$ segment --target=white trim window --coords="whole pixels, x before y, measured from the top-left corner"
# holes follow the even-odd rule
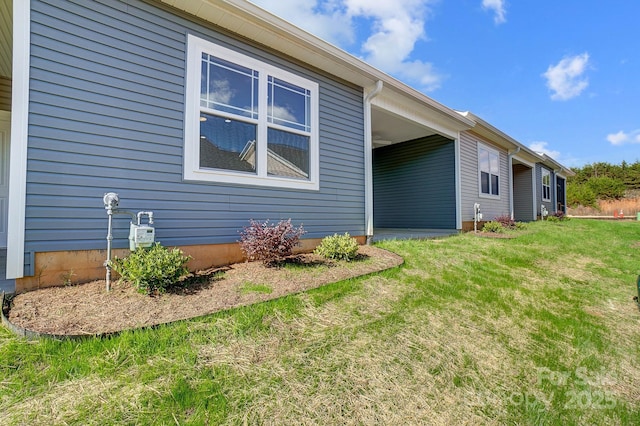
[[[479,181],[479,195],[482,197],[499,198],[500,194],[499,188],[500,184],[500,157],[499,152],[481,144],[478,144],[478,159]]]
[[[542,200],[550,202],[551,200],[551,174],[549,170],[542,168],[541,171],[542,194]]]
[[[319,190],[318,95],[318,84],[309,80],[240,53],[193,36],[189,34],[188,45],[185,120],[184,176],[186,180],[207,181],[315,190]]]

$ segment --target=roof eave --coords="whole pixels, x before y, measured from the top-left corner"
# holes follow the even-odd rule
[[[408,97],[435,112],[443,116],[461,130],[471,128],[475,123],[451,109],[358,58],[250,2],[242,0],[156,0],[204,20],[241,36],[295,58],[312,66],[330,73],[348,82],[363,88],[369,87],[381,80],[385,87]]]
[[[536,152],[521,143],[498,129],[486,121],[469,111],[459,112],[458,113],[473,120],[476,124],[472,131],[493,141],[506,148],[513,148],[526,153],[530,156],[537,159],[537,161],[567,176],[574,176],[575,174],[571,169],[558,162],[546,154]]]

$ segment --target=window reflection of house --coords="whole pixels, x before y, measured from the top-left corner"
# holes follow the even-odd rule
[[[306,172],[287,158],[295,159],[302,163],[306,163],[308,168],[308,153],[299,149],[276,144],[270,144],[267,150],[267,171],[269,175],[300,178],[308,178],[308,172]],[[248,141],[239,158],[243,161],[249,164],[255,168],[255,160],[256,156],[255,149],[255,141]],[[276,150],[280,151],[280,154],[275,151]]]

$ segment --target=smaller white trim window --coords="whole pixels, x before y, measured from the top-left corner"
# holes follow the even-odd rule
[[[317,83],[240,53],[196,37],[188,35],[188,48],[185,111],[184,174],[186,180],[206,181],[315,190],[319,189],[318,95],[319,91]]]
[[[480,197],[499,198],[500,194],[499,188],[500,186],[500,157],[499,152],[484,145],[478,143],[478,159],[479,181],[479,193]]]
[[[551,200],[551,175],[549,170],[542,168],[541,170],[542,192],[542,200],[550,202]]]

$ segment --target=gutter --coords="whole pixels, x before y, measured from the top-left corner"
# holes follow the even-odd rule
[[[381,93],[383,88],[383,81],[379,79],[376,83],[375,88],[365,95],[363,100],[364,116],[364,157],[365,179],[365,216],[366,238],[366,243],[371,244],[373,237],[373,182],[372,159],[372,152],[373,148],[372,143],[371,101]]]

